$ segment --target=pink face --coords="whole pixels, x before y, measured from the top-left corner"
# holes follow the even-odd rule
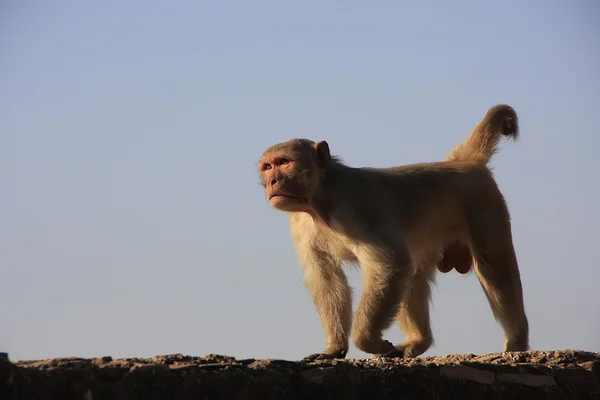
[[[265,188],[268,201],[273,208],[281,211],[292,212],[306,212],[311,214],[314,212],[312,203],[320,185],[322,173],[331,159],[327,142],[323,141],[316,143],[307,139],[293,139],[289,141],[272,146],[264,152],[259,165],[259,171],[262,182]]]
[[[281,152],[265,155],[261,161],[260,166],[260,175],[265,188],[268,201],[273,208],[283,211],[305,211],[309,208],[308,203],[305,186],[300,182],[302,174],[299,173],[299,166],[296,160]]]

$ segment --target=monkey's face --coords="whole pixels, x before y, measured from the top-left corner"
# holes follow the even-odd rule
[[[265,188],[267,199],[272,207],[278,210],[290,212],[310,211],[310,201],[314,193],[313,175],[311,166],[303,165],[301,161],[293,158],[289,155],[284,153],[274,153],[264,157],[261,161],[260,173],[262,182]]]
[[[320,169],[318,163],[318,152],[314,142],[306,140],[295,140],[273,146],[264,153],[259,164],[259,171],[262,183],[266,191],[266,196],[271,206],[275,209],[287,212],[310,212],[312,201],[319,185],[320,177]]]

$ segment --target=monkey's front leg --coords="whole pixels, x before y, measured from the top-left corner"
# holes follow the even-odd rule
[[[381,355],[394,350],[394,345],[389,341],[382,339],[382,332],[390,326],[394,320],[400,306],[404,289],[404,285],[409,271],[409,258],[403,254],[392,255],[382,247],[376,252],[370,254],[379,254],[379,259],[366,259],[360,261],[364,276],[362,296],[355,315],[353,340],[357,348],[367,353]]]
[[[327,342],[327,348],[319,353],[309,355],[302,360],[309,361],[324,359],[345,358],[348,350],[348,339],[352,321],[352,314],[351,291],[344,273],[339,262],[329,255],[315,251],[311,251],[309,257],[303,257],[304,280],[321,319]]]

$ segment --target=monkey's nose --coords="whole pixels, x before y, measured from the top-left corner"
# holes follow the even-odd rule
[[[272,185],[270,186],[274,186],[277,182],[277,179],[272,179],[270,183]]]

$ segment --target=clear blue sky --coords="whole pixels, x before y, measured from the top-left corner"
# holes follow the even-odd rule
[[[493,161],[494,171],[510,206],[534,349],[580,349],[600,351],[599,261],[600,77],[600,3],[593,1],[514,1],[492,2],[234,1],[13,1],[0,4],[0,349],[16,359],[68,356],[147,356],[178,352],[196,355],[217,353],[240,357],[297,359],[325,347],[320,323],[303,283],[288,231],[286,216],[269,208],[259,183],[255,164],[264,148],[296,136],[328,141],[332,151],[353,166],[387,166],[440,159],[473,128],[490,106],[500,102],[513,105],[521,117],[522,139],[515,144],[505,143]],[[452,274],[440,275],[434,293],[432,319],[436,343],[425,355],[494,352],[502,350],[503,338],[475,276]],[[403,339],[396,325],[385,336],[396,343]],[[356,295],[360,294],[358,271],[349,273]],[[352,347],[349,357],[366,356]]]

